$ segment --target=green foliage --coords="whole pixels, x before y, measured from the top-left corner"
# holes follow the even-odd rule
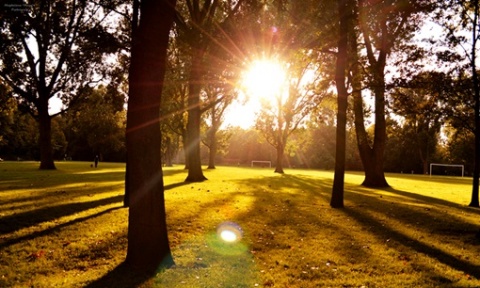
[[[123,107],[124,103],[124,96],[111,87],[101,86],[95,89],[85,89],[82,102],[77,102],[65,115],[66,134],[68,138],[69,146],[66,154],[76,160],[91,160],[96,155],[101,155],[101,160],[112,161],[123,161],[125,158],[125,136],[126,114]]]
[[[14,122],[14,113],[16,110],[16,105],[15,100],[11,97],[9,89],[4,85],[0,81],[0,148],[9,145],[8,141],[6,138],[7,135],[11,135],[13,132],[12,127],[11,127]]]

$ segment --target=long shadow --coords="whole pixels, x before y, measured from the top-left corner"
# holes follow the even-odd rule
[[[192,183],[182,182],[177,182],[179,183],[175,183],[164,185],[164,190],[166,191],[179,187],[184,186]]]
[[[345,192],[345,199],[354,206],[338,210],[354,219],[377,237],[394,241],[437,260],[442,263],[476,278],[480,280],[480,266],[467,261],[433,246],[428,243],[428,239],[423,239],[425,243],[406,235],[387,226],[371,216],[370,212],[383,214],[387,218],[393,218],[413,227],[412,229],[422,229],[434,234],[459,236],[467,243],[478,243],[474,235],[478,227],[462,219],[451,215],[447,217],[440,215],[442,208],[438,209],[435,205],[440,205],[450,209],[479,213],[475,210],[443,200],[431,197],[420,195],[405,191],[399,191],[392,188],[387,189],[389,192],[416,200],[417,202],[433,206],[431,210],[402,203],[389,201],[371,190],[350,186]],[[296,188],[302,187],[306,190],[306,199],[312,203],[316,199],[323,199],[326,204],[329,200],[331,187],[331,180],[299,177],[292,175],[286,175],[283,177],[242,180],[242,184],[257,188],[259,192],[255,194],[256,200],[253,208],[241,218],[246,221],[260,217],[259,210],[268,215],[267,219],[273,219],[265,226],[287,227],[298,232],[299,237],[303,237],[305,233],[302,229],[302,218],[305,223],[317,223],[325,229],[330,223],[326,223],[321,217],[320,213],[316,214],[309,211],[301,210],[301,204],[287,193],[274,193],[278,184],[285,188]],[[266,250],[281,247],[290,247],[284,243],[276,243],[272,236],[270,248],[263,246],[258,249]],[[346,235],[350,232],[342,228],[342,223],[336,223],[336,228]],[[435,275],[431,278],[440,281],[451,281],[440,275]],[[265,237],[269,234],[256,232],[258,236]],[[424,223],[437,223],[425,228]],[[260,192],[267,187],[272,191]],[[271,210],[271,205],[281,206]],[[439,223],[438,217],[442,217],[443,222]],[[349,250],[343,246],[342,250]],[[431,273],[436,274],[432,268]]]
[[[418,252],[425,254],[457,270],[461,271],[478,279],[480,279],[480,266],[467,262],[432,246],[407,236],[386,226],[364,213],[361,213],[360,210],[352,209],[347,208],[343,210],[349,215],[354,218],[360,223],[373,228],[373,233],[385,239],[391,239]]]
[[[55,205],[60,199],[71,199],[77,197],[99,195],[103,193],[110,193],[116,190],[123,190],[123,184],[114,184],[116,185],[102,186],[96,186],[86,189],[80,189],[77,187],[73,187],[65,188],[65,186],[61,187],[57,190],[50,191],[38,192],[40,194],[33,196],[24,197],[18,196],[17,198],[10,201],[5,201],[2,203],[0,203],[0,209],[7,209],[8,206],[13,207],[18,210],[23,209],[30,209],[32,205],[43,206]],[[7,207],[1,207],[6,205]]]
[[[162,169],[162,172],[164,177],[171,176],[178,174],[185,173],[185,175],[187,170],[186,170],[177,166],[176,166],[172,169]]]
[[[433,176],[431,177],[427,175],[422,175],[416,174],[412,175],[408,174],[393,174],[389,173],[386,178],[392,178],[410,180],[420,181],[427,182],[433,182],[445,184],[471,184],[472,182],[472,178],[470,177],[464,177],[442,176]]]
[[[10,239],[4,242],[0,243],[0,249],[19,243],[24,241],[28,241],[33,239],[55,233],[66,227],[101,216],[108,213],[123,208],[121,207],[114,207],[102,211],[98,213],[83,217],[77,218],[71,221],[66,222],[44,230],[35,232],[27,235],[12,239]]]
[[[121,195],[105,198],[88,202],[74,203],[46,207],[26,212],[11,215],[0,218],[0,235],[14,232],[27,227],[33,226],[46,221],[51,221],[58,218],[78,213],[82,211],[101,206],[123,201],[123,195]]]
[[[9,182],[2,183],[2,191],[15,190],[21,188],[30,188],[34,189],[39,188],[50,188],[67,183],[101,182],[110,181],[120,181],[124,179],[125,172],[115,172],[96,173],[71,173],[63,171],[49,171],[33,172],[27,177],[23,175],[18,176],[14,180],[18,181],[15,183],[11,183],[11,178]],[[3,181],[2,177],[0,177],[0,183]],[[50,173],[48,174],[42,174],[44,173]]]
[[[97,280],[86,285],[85,288],[94,288],[117,287],[138,287],[155,276],[155,274],[147,273],[132,269],[127,263],[123,262],[113,270],[108,273],[101,278]]]
[[[432,204],[444,206],[451,208],[453,207],[460,210],[471,213],[480,214],[480,209],[470,207],[438,198],[417,194],[412,192],[395,189],[394,187],[390,187],[382,189],[384,191],[419,201],[423,202],[427,204]],[[359,190],[363,188],[364,187],[359,187]]]

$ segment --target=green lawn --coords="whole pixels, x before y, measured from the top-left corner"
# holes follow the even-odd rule
[[[285,175],[274,174],[272,169],[225,167],[205,171],[208,181],[201,183],[183,183],[186,173],[181,166],[165,169],[166,200],[169,235],[176,266],[149,278],[134,274],[121,264],[125,258],[128,209],[123,208],[123,190],[124,164],[102,163],[95,169],[85,162],[57,162],[57,171],[40,171],[36,162],[0,162],[0,287],[286,287],[480,287],[480,239],[475,237],[480,225],[480,209],[468,208],[472,179],[455,177],[431,177],[420,175],[388,174],[387,179],[392,187],[385,190],[368,189],[359,185],[363,179],[362,173],[347,173],[346,178],[345,209],[329,208],[333,171],[287,170]],[[219,239],[217,229],[223,222],[234,222],[242,229],[243,237],[238,243],[226,243]]]

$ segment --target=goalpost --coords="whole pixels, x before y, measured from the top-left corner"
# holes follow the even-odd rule
[[[462,171],[462,177],[464,177],[464,165],[462,164],[447,164],[435,163],[431,163],[430,166],[430,178],[432,175],[432,170],[433,166],[437,166],[452,167],[461,167]]]
[[[268,164],[268,167],[271,168],[271,161],[264,161],[255,160],[251,161],[251,167],[254,167],[254,164],[257,163],[264,164]],[[263,167],[263,166],[264,165],[260,166]]]

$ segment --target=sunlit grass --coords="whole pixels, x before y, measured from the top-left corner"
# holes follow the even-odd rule
[[[392,187],[384,190],[370,189],[360,186],[364,176],[360,173],[347,173],[345,187],[345,209],[333,209],[329,207],[333,173],[329,171],[287,170],[285,175],[277,175],[270,169],[227,167],[204,171],[209,181],[198,183],[183,183],[186,173],[181,167],[165,168],[166,206],[170,240],[176,266],[148,279],[133,273],[121,265],[125,257],[128,210],[122,207],[124,164],[100,163],[99,169],[91,168],[90,163],[68,162],[56,163],[58,171],[39,171],[38,163],[20,162],[2,162],[0,166],[0,287],[283,287],[480,287],[480,242],[475,236],[479,227],[480,210],[466,207],[470,200],[471,178],[428,177],[423,175],[389,174],[388,181]],[[226,241],[220,237],[223,227],[235,227],[237,241]]]

